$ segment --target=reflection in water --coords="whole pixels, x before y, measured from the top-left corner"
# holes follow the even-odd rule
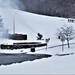
[[[45,54],[24,54],[26,53],[18,54],[2,54],[1,52],[0,57],[0,65],[9,65],[15,63],[21,63],[27,61],[33,61],[37,59],[39,59],[51,57],[51,55]]]

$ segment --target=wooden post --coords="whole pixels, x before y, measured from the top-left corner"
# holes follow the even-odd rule
[[[62,51],[64,51],[64,42],[62,40]]]
[[[35,52],[35,48],[33,46],[31,49],[31,52]]]
[[[47,51],[48,43],[50,40],[50,38],[46,39],[45,40],[47,44],[46,49]]]

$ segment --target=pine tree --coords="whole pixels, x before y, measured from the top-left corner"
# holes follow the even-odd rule
[[[8,38],[8,29],[5,28],[4,25],[2,16],[0,16],[0,38]]]
[[[4,28],[3,21],[3,19],[1,15],[0,17],[0,30]]]

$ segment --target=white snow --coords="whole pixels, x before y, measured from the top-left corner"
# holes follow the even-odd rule
[[[11,9],[7,9],[3,8],[5,9],[0,8],[0,14],[3,18],[3,20],[5,28],[9,29],[9,32],[12,33],[13,33],[13,13],[15,13],[15,21],[16,29],[16,33],[19,33],[28,34],[28,41],[36,41],[36,37],[38,32],[43,34],[44,35],[44,39],[49,38],[51,38],[50,43],[49,41],[48,47],[54,46],[56,45],[60,45],[61,43],[57,38],[55,34],[56,34],[57,29],[64,25],[64,24],[68,25],[72,25],[75,29],[75,23],[68,23],[68,19],[56,17],[54,17],[39,15],[30,13],[17,10]],[[74,55],[75,51],[75,45],[73,44],[69,50],[66,45],[64,48],[64,52],[62,52],[62,48],[60,47],[51,48],[47,50],[46,49],[42,50],[39,49],[41,48],[36,48],[36,52],[34,53],[40,53],[40,54],[42,53],[54,55],[52,57],[48,58],[41,59],[37,60],[24,62],[22,63],[18,63],[10,65],[4,66],[5,65],[0,66],[0,74],[75,74],[75,53]],[[12,40],[4,39],[1,38],[0,41],[0,43],[10,43],[14,42]],[[59,56],[56,55],[59,54],[66,54],[69,53],[73,53],[73,55]],[[16,51],[13,53],[17,53],[19,52],[20,54],[21,50],[17,51],[13,50]],[[13,52],[9,50],[8,50],[7,53]],[[75,42],[75,41],[74,39],[73,41],[70,42],[73,43]],[[28,53],[32,53],[30,52],[29,52],[30,50],[28,49]],[[25,52],[25,50],[22,51]],[[0,51],[2,52],[1,49]]]

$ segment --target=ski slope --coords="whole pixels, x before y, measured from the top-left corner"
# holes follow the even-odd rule
[[[17,10],[13,9],[6,9],[6,8],[4,9],[0,8],[0,14],[3,18],[4,26],[6,29],[9,29],[9,32],[12,33],[13,33],[13,15],[15,18],[15,23],[16,33],[28,34],[28,41],[36,41],[36,37],[38,32],[42,34],[43,34],[45,40],[47,38],[51,38],[51,39],[48,45],[49,47],[57,45],[60,45],[61,43],[57,38],[55,34],[56,34],[57,29],[64,25],[69,25],[67,26],[72,25],[75,29],[75,23],[69,23],[67,19],[63,18],[55,17],[46,16],[34,14],[27,12]],[[69,50],[66,45],[64,51],[65,52],[62,52],[61,47],[51,48],[47,50],[45,49],[46,50],[41,50],[37,48],[36,47],[36,52],[34,53],[42,53],[54,55],[50,58],[46,58],[32,61],[30,61],[19,63],[14,64],[5,66],[3,65],[0,66],[0,74],[75,74],[75,53],[74,55],[75,51],[75,45],[73,44]],[[0,38],[0,43],[10,43],[14,42],[12,40]],[[67,53],[74,53],[71,55],[59,56],[56,54],[65,54]],[[70,42],[73,43],[74,43],[75,40],[74,40],[72,41]],[[7,52],[11,52],[9,51],[11,50],[7,51]],[[31,52],[27,52],[30,53],[31,55]],[[16,52],[18,52],[17,50]]]

